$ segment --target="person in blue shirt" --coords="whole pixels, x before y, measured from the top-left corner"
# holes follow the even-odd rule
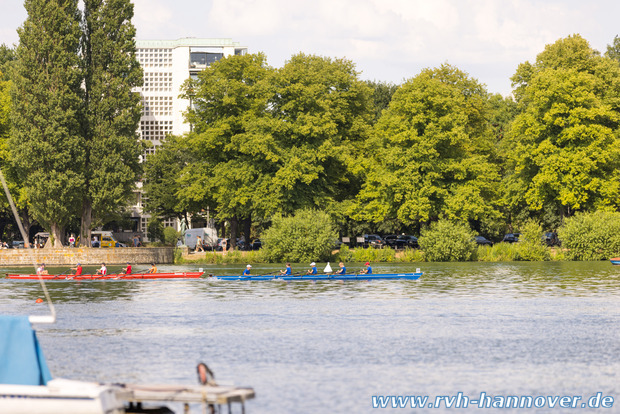
[[[340,270],[335,273],[337,275],[342,275],[346,274],[346,268],[343,262],[340,262],[339,264]]]
[[[292,273],[292,269],[290,263],[288,263],[286,264],[286,268],[285,270],[281,270],[280,273],[281,275],[285,275],[290,276]]]
[[[367,262],[365,263],[366,269],[364,269],[359,273],[366,274],[372,274],[372,267],[371,267],[369,262]]]
[[[311,268],[307,271],[307,274],[310,275],[316,275],[317,273],[316,263],[315,262],[311,262],[313,263],[310,263]]]
[[[252,267],[250,264],[248,264],[242,274],[244,276],[250,276],[250,271]]]

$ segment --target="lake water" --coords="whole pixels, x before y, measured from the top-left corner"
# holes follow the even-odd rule
[[[426,274],[416,281],[334,282],[210,282],[203,280],[167,281],[59,281],[46,283],[59,316],[56,325],[36,327],[53,376],[107,382],[196,383],[195,366],[200,360],[210,365],[217,380],[254,387],[257,397],[246,404],[247,413],[479,412],[477,407],[450,409],[373,408],[373,396],[455,396],[459,393],[476,400],[482,392],[495,396],[581,396],[577,411],[620,412],[620,268],[605,262],[583,263],[537,263],[375,264],[375,272],[422,269]],[[0,285],[0,312],[6,314],[46,314],[46,305],[34,302],[43,295],[38,282],[1,280]],[[614,399],[613,408],[582,409],[580,404],[599,392]],[[239,274],[244,266],[202,266],[210,274]],[[545,407],[524,410],[486,409],[482,412],[563,412],[567,409]],[[198,266],[160,266],[160,270],[183,269],[196,270]],[[272,271],[281,267],[255,266],[254,273]]]

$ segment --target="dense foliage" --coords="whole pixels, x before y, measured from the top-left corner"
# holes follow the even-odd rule
[[[580,36],[574,35],[546,47],[533,65],[528,62],[520,65],[513,79],[516,89],[517,100],[521,111],[512,124],[511,134],[513,170],[511,179],[516,183],[510,188],[517,192],[520,205],[514,208],[525,207],[532,211],[542,211],[545,207],[554,211],[560,217],[570,216],[574,211],[616,210],[620,204],[620,145],[618,133],[620,122],[620,66],[616,60],[602,57]]]
[[[495,204],[498,198],[497,190],[500,177],[497,166],[490,161],[493,150],[493,136],[487,118],[488,96],[482,85],[454,67],[444,65],[437,69],[429,69],[402,85],[377,123],[373,137],[367,143],[369,156],[366,160],[366,180],[351,211],[353,218],[377,222],[394,218],[406,225],[437,220],[442,217],[464,220],[485,220],[497,215]]]
[[[424,252],[424,256],[427,261],[437,262],[446,261],[468,261],[473,259],[476,251],[476,244],[474,241],[475,234],[470,230],[469,226],[461,222],[454,222],[444,219],[433,223],[430,228],[423,230],[421,235],[418,241],[421,248]]]
[[[274,218],[272,226],[264,232],[262,237],[265,258],[273,262],[282,262],[286,261],[295,262],[326,261],[331,257],[332,250],[337,239],[337,233],[331,218],[326,213],[309,209],[298,210],[293,216],[285,217],[277,214]]]
[[[572,217],[565,219],[564,225],[557,231],[562,242],[562,246],[566,250],[566,257],[571,260],[603,260],[620,256],[620,213],[614,212],[597,211],[592,213],[577,213]]]

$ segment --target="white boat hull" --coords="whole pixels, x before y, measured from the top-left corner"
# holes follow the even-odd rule
[[[0,384],[0,414],[65,414],[69,413],[92,414],[125,414],[124,403],[119,397],[123,391],[119,387],[103,385],[96,383],[59,379],[55,379],[48,382],[47,386],[12,385]]]

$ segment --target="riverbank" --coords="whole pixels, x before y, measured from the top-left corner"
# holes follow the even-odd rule
[[[493,246],[478,246],[473,261],[490,262],[537,261],[563,261],[567,260],[563,249],[556,247],[547,247],[541,246],[537,255],[533,255],[527,250],[527,246],[516,243],[498,243]],[[387,263],[396,262],[411,263],[428,262],[420,249],[413,249],[396,250],[389,248],[378,249],[370,248],[351,249],[345,246],[338,250],[334,250],[329,261],[335,263],[340,261],[347,262],[362,262]],[[219,251],[191,252],[187,247],[175,250],[174,263],[179,265],[188,264],[216,264],[269,263],[261,250],[253,251],[241,251],[237,250],[224,252]]]
[[[48,265],[74,265],[78,263],[85,265],[97,265],[104,263],[113,265],[129,263],[136,264],[171,264],[175,262],[174,249],[170,247],[142,247],[136,248],[127,247],[123,248],[69,248],[53,249],[49,248],[37,249],[8,249],[0,250],[0,266],[31,266],[37,263],[44,263]]]

